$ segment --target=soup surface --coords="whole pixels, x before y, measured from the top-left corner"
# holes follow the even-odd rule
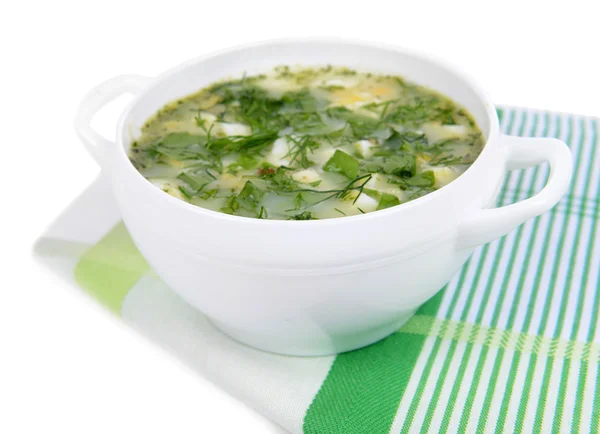
[[[198,206],[233,215],[263,219],[307,220],[348,216],[371,212],[402,204],[443,187],[464,172],[480,153],[484,142],[480,131],[467,111],[447,98],[429,89],[405,81],[402,77],[371,74],[340,67],[294,68],[282,66],[266,74],[219,82],[165,106],[143,126],[141,136],[131,145],[130,159],[143,176],[167,193]]]

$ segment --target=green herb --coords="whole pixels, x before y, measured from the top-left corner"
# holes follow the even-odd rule
[[[335,198],[342,200],[346,199],[351,191],[358,191],[358,193],[354,199],[353,203],[355,203],[362,193],[366,184],[373,177],[369,173],[358,177],[349,182],[344,188],[329,190],[318,190],[306,189],[294,190],[298,192],[308,192],[320,195],[327,195],[304,208],[308,208],[324,202],[330,199]]]
[[[402,154],[400,155],[394,155],[386,159],[382,166],[384,173],[388,174],[392,174],[401,177],[407,177],[414,176],[416,169],[416,158],[414,155]]]
[[[424,187],[426,188],[421,188],[417,190],[413,193],[411,195],[409,198],[409,200],[413,200],[423,196],[434,191],[434,189],[429,187],[430,188]]]
[[[407,152],[414,151],[419,147],[423,147],[424,144],[427,144],[427,139],[425,135],[409,131],[404,132],[400,133],[395,130],[385,142],[384,146],[392,150],[399,150]]]
[[[281,167],[276,167],[267,163],[259,170],[259,177],[267,183],[269,190],[279,194],[279,193],[290,192],[297,188],[298,184],[288,175],[288,169]]]
[[[160,144],[167,147],[186,147],[190,145],[197,144],[201,144],[205,142],[205,137],[201,136],[192,135],[188,133],[172,133],[164,137],[160,142]]]
[[[202,171],[190,172],[183,172],[179,174],[177,178],[187,184],[187,190],[189,195],[192,196],[200,191],[207,185],[216,179],[207,171],[201,170]]]
[[[415,187],[432,187],[435,183],[435,176],[433,171],[425,171],[414,176],[410,178],[405,179],[404,181],[408,186]]]
[[[334,107],[326,110],[326,114],[333,119],[343,120],[347,123],[343,129],[336,132],[339,135],[351,136],[351,140],[355,140],[369,138],[374,136],[376,131],[384,126],[378,120],[358,114],[344,107]]]
[[[236,162],[233,163],[228,166],[228,170],[234,174],[242,170],[247,170],[255,168],[258,164],[258,160],[254,158],[247,155],[241,155]]]
[[[286,220],[312,220],[313,218],[312,213],[309,211],[304,211],[304,212],[291,216]]]
[[[197,125],[204,131],[208,134],[208,129],[206,125],[206,121],[205,119],[201,117],[201,112],[199,111],[197,116],[194,117],[195,120]]]
[[[259,189],[251,182],[247,181],[241,191],[236,195],[235,193],[228,197],[224,205],[221,209],[222,212],[229,214],[233,214],[246,216],[257,217],[262,214],[264,215],[265,210],[262,210],[263,206],[260,206],[260,202],[265,193],[265,192]]]
[[[260,211],[257,218],[260,219],[268,219],[268,214],[267,209],[263,206],[261,206]]]
[[[272,144],[277,137],[277,133],[273,132],[261,132],[247,136],[233,136],[211,139],[206,144],[206,148],[214,153],[225,154],[236,152],[253,152],[257,153],[264,149],[267,146]]]
[[[306,202],[304,198],[302,193],[298,193],[295,198],[294,201],[294,209],[297,210],[302,208],[302,207]]]
[[[153,177],[176,178],[181,197],[192,203],[215,200],[209,207],[219,204],[222,212],[252,218],[288,218],[292,220],[312,219],[320,216],[331,217],[333,213],[346,214],[339,201],[351,201],[355,205],[363,193],[377,201],[379,210],[401,203],[394,194],[384,193],[365,186],[376,172],[381,181],[391,184],[409,200],[419,197],[435,189],[434,171],[421,171],[417,162],[423,160],[430,166],[469,165],[476,159],[484,140],[469,114],[441,95],[395,77],[360,73],[360,78],[395,88],[393,98],[365,104],[360,107],[340,106],[335,91],[342,90],[343,86],[327,86],[325,72],[334,71],[334,76],[357,75],[356,71],[330,66],[322,68],[308,68],[297,71],[286,67],[277,68],[275,76],[295,84],[298,89],[280,94],[266,87],[265,76],[244,76],[240,79],[220,82],[167,106],[143,126],[143,135],[131,145],[130,158],[136,169]],[[426,123],[468,125],[472,132],[466,137],[430,142],[422,127]],[[242,136],[225,136],[212,133],[218,124],[209,121],[214,117],[219,123],[240,123],[250,127],[251,134]],[[291,176],[296,169],[310,169],[327,172],[323,179],[307,184],[296,182]],[[273,143],[279,138],[285,138],[289,146],[286,156],[271,155]],[[336,150],[324,165],[317,164],[321,146]],[[176,121],[178,130],[192,116],[194,120],[189,132],[172,132],[171,122]],[[367,139],[371,144],[369,152],[363,155],[355,143]],[[365,213],[363,209],[356,207],[350,214]],[[325,201],[331,201],[327,207],[315,207]],[[270,164],[280,158],[286,162]],[[224,178],[233,175],[237,180]],[[457,175],[464,169],[459,166]]]
[[[336,150],[332,157],[323,165],[323,170],[330,172],[339,173],[351,179],[356,177],[358,173],[359,169],[359,161],[345,152],[338,150]]]
[[[261,199],[264,195],[264,191],[259,190],[251,181],[247,181],[243,188],[240,192],[238,196],[239,199],[243,200],[249,204],[253,205],[257,205]]]
[[[178,189],[186,198],[191,199],[193,195],[194,194],[190,194],[184,187],[180,186],[179,185]],[[163,191],[165,191],[164,189]]]
[[[219,210],[222,212],[228,214],[235,214],[240,207],[240,206],[237,195],[234,194],[227,198],[227,199],[224,206]]]
[[[363,193],[370,197],[374,199],[379,200],[381,196],[381,194],[379,191],[371,189],[364,188],[363,191]]]
[[[149,150],[153,155],[163,155],[177,160],[200,159],[207,159],[207,154],[203,148],[206,142],[206,137],[202,136],[197,136],[186,133],[172,133],[159,140],[150,147]]]
[[[225,84],[216,89],[216,94],[222,96],[222,102],[230,110],[232,115],[251,127],[253,132],[270,131],[280,129],[281,125],[281,121],[274,114],[278,112],[282,105],[282,100],[271,98],[265,90],[260,87],[240,82],[239,86]],[[238,103],[237,107],[231,104]]]
[[[377,210],[380,210],[395,206],[400,204],[400,200],[394,195],[386,193],[382,193],[381,198],[377,207]]]
[[[293,144],[293,145],[286,156],[291,158],[291,166],[298,165],[303,168],[309,168],[313,163],[309,160],[308,155],[309,151],[311,153],[320,146],[319,143],[309,136],[305,136],[299,139],[295,139],[293,136],[288,136],[288,138]]]
[[[218,192],[218,189],[213,189],[209,190],[205,190],[198,196],[200,199],[207,200],[216,196]]]
[[[400,177],[412,177],[416,172],[416,157],[413,155],[402,153],[397,154],[391,155],[384,158],[380,157],[375,158],[367,162],[363,166],[364,170],[370,173],[383,173]]]

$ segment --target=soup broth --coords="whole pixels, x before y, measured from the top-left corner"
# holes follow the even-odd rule
[[[266,74],[219,82],[165,106],[143,126],[141,135],[130,147],[130,160],[141,174],[164,192],[200,207],[238,216],[263,219],[308,220],[358,215],[396,206],[427,194],[451,182],[463,173],[481,152],[484,142],[481,132],[468,112],[449,99],[432,90],[409,82],[401,77],[360,72],[341,67],[293,68],[281,66]]]

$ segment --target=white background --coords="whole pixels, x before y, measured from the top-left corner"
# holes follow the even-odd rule
[[[600,116],[600,12],[596,1],[444,1],[342,1],[190,1],[54,1],[5,1],[0,7],[0,120],[1,138],[0,183],[3,198],[0,213],[0,433],[186,433],[281,432],[278,428],[192,372],[105,313],[92,302],[35,264],[30,256],[31,245],[48,223],[94,178],[99,170],[75,137],[71,123],[79,100],[94,84],[121,73],[156,74],[184,60],[227,46],[263,39],[293,36],[337,36],[387,42],[424,50],[452,61],[474,75],[496,102]],[[98,120],[99,127],[109,135],[122,100]]]

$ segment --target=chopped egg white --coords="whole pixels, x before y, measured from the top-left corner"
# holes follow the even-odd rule
[[[288,156],[291,146],[288,140],[284,137],[279,137],[281,138],[276,139],[272,147],[271,151],[266,158],[268,162],[277,166],[286,166],[286,167],[290,165],[290,159],[285,157]]]
[[[355,206],[359,208],[364,212],[368,212],[375,211],[378,205],[378,201],[364,193],[362,193],[358,198],[354,204]]]
[[[356,152],[362,157],[364,158],[368,158],[371,154],[373,145],[372,144],[369,140],[360,140],[354,144]]]
[[[199,118],[205,121],[206,125],[206,127],[210,127],[211,125],[217,121],[217,116],[209,112],[200,112],[198,115]]]
[[[337,77],[339,78],[334,78],[326,80],[321,81],[317,81],[316,85],[326,86],[345,87],[343,88],[349,87],[353,87],[359,84],[359,80],[354,77]]]
[[[375,190],[380,192],[385,193],[391,194],[397,196],[402,200],[402,193],[399,189],[397,185],[391,184],[387,182],[388,178],[384,175],[377,173],[372,175],[371,179],[365,184],[365,188]]]
[[[288,141],[285,137],[281,137],[276,139],[272,147],[270,154],[275,158],[283,158],[288,153],[290,149],[290,145]]]
[[[148,179],[151,183],[163,191],[179,199],[183,199],[183,195],[179,189],[179,187],[172,182],[166,179],[155,178],[153,179]]]
[[[374,173],[376,174],[372,174],[371,178],[365,185],[366,188],[377,190],[384,186],[387,186],[387,178],[379,173]]]
[[[240,176],[237,176],[230,173],[224,173],[219,180],[220,185],[225,188],[230,189],[242,189],[247,181]]]
[[[312,154],[311,156],[311,160],[320,165],[322,165],[326,163],[333,155],[335,153],[335,149],[334,149],[328,148],[330,149],[319,149]]]
[[[246,125],[238,123],[231,123],[219,122],[215,123],[214,132],[217,134],[225,136],[248,136],[252,134],[252,131],[250,127]]]
[[[421,126],[422,131],[427,135],[430,142],[436,142],[449,139],[456,138],[462,138],[466,136],[469,132],[469,128],[463,125],[443,125],[439,123],[426,123]]]
[[[458,173],[450,167],[432,167],[428,169],[433,171],[435,177],[435,181],[434,188],[440,188],[448,184],[457,178]]]
[[[269,92],[272,96],[278,97],[287,92],[296,91],[301,89],[302,85],[295,80],[291,79],[278,78],[271,77],[267,77],[257,82],[258,85]]]
[[[306,169],[292,174],[292,177],[295,181],[307,184],[319,181],[321,178],[315,170],[311,169]]]

